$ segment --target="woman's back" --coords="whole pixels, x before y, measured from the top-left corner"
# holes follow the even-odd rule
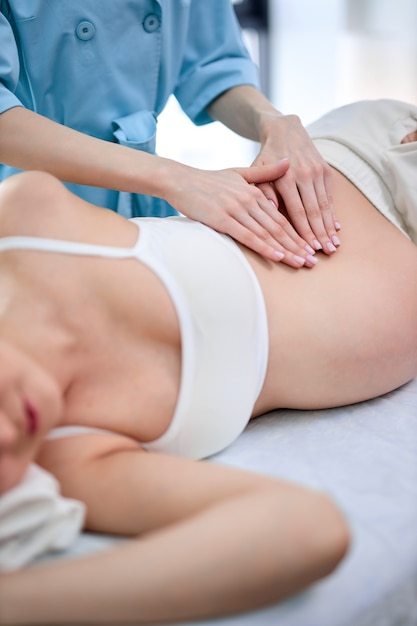
[[[194,281],[189,292],[201,291],[204,271],[214,271],[203,279],[214,295],[219,289],[237,309],[233,314],[220,311],[221,302],[211,302],[211,291],[196,317],[195,335],[207,335],[208,367],[188,384],[197,399],[190,412],[190,422],[209,405],[214,409],[202,423],[209,423],[216,432],[227,422],[233,423],[233,411],[248,420],[254,402],[253,416],[278,407],[310,408],[331,406],[354,402],[377,395],[403,384],[417,373],[417,249],[384,218],[341,175],[335,172],[335,204],[343,226],[343,243],[337,254],[329,258],[323,256],[314,270],[293,270],[283,265],[270,263],[242,248],[257,276],[265,299],[269,338],[265,382],[259,399],[256,378],[263,375],[256,344],[260,335],[241,330],[236,344],[230,343],[234,326],[246,320],[257,293],[248,291],[246,304],[239,304],[235,279],[226,277],[231,258],[214,268],[216,257],[197,247],[193,258],[185,246],[175,249],[185,267],[191,266]],[[42,313],[43,333],[28,331],[34,346],[41,336],[45,363],[56,350],[56,335],[44,321],[51,318],[75,340],[67,362],[74,364],[65,393],[67,407],[63,423],[87,425],[116,431],[144,442],[158,438],[168,429],[185,390],[183,382],[190,367],[195,369],[204,359],[183,358],[189,335],[166,281],[151,267],[135,258],[113,259],[28,252],[20,256],[20,283],[24,266],[29,278],[24,284],[32,299],[53,302],[54,315]],[[136,245],[137,227],[114,214],[86,205],[54,182],[54,197],[21,198],[22,210],[3,216],[0,235],[4,236],[16,233],[126,248]],[[249,412],[247,417],[239,404],[249,384],[255,385],[248,396]],[[206,329],[198,329],[199,317],[212,307],[219,317],[207,316]],[[210,334],[223,324],[225,331],[217,337],[217,353]],[[234,430],[221,441],[225,446],[235,434]],[[42,205],[29,212],[28,201]],[[219,413],[219,428],[209,422]],[[246,349],[252,335],[253,352]],[[203,260],[200,270],[192,266]],[[187,238],[195,236],[192,226]],[[217,378],[220,388],[212,387]],[[206,456],[200,451],[194,456]]]

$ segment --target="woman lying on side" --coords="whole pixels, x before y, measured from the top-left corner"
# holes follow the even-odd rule
[[[335,111],[312,126],[311,133],[326,158],[346,175],[334,170],[334,204],[343,228],[343,244],[336,255],[320,257],[313,270],[297,270],[262,258],[200,224],[181,218],[127,220],[77,199],[50,175],[31,171],[8,180],[0,188],[1,313],[0,320],[0,493],[14,487],[33,459],[57,477],[66,496],[81,500],[87,505],[86,529],[138,538],[111,551],[74,561],[49,564],[2,576],[0,587],[1,624],[145,623],[206,617],[247,610],[284,598],[332,571],[344,554],[348,543],[346,526],[334,505],[323,495],[278,481],[195,461],[228,446],[244,428],[249,418],[279,407],[315,409],[357,402],[392,390],[417,375],[417,248],[400,229],[417,234],[417,108],[396,101],[360,103]]]

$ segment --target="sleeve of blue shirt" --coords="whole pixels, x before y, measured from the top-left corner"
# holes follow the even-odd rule
[[[13,32],[9,22],[1,11],[0,13],[0,113],[16,106],[21,106],[21,102],[18,97],[14,94],[19,80],[20,65],[18,53]],[[0,10],[3,3],[0,2]]]
[[[173,91],[187,115],[198,125],[213,121],[206,110],[210,102],[227,90],[238,85],[247,84],[258,86],[258,72],[243,42],[241,32],[230,0],[186,0],[179,6],[161,2],[162,22],[166,24],[163,36],[167,38],[162,57],[158,60],[160,77],[166,82],[160,86],[156,102],[147,102],[152,94],[143,98],[143,108],[151,110],[153,105],[157,113],[162,109],[168,96]],[[20,32],[22,50],[19,52],[14,35],[12,15],[8,15],[8,2],[0,0],[0,113],[15,106],[23,105],[35,110],[35,100],[26,76],[26,68],[22,60],[25,49],[32,46],[32,30]],[[62,26],[48,22],[48,13],[35,3],[27,3],[24,7],[34,6],[45,30],[56,44],[62,36]],[[159,37],[157,30],[154,34],[145,33],[131,48],[139,54],[146,48],[152,53],[152,40],[147,37]],[[117,89],[110,104],[115,108],[115,100],[124,99],[124,109],[129,109],[132,97],[130,91],[117,93]],[[101,36],[93,41],[104,43],[111,50],[103,25],[97,17],[97,26]],[[145,89],[149,76],[144,72],[142,85],[138,85],[138,90]],[[57,77],[68,74],[64,67],[58,72],[54,61],[54,72]],[[60,84],[58,81],[55,92],[55,99],[60,95]],[[126,20],[132,19],[132,11],[126,9]],[[70,43],[75,46],[80,44],[73,35]],[[137,2],[137,13],[146,2]],[[75,18],[77,11],[72,7],[70,17]],[[64,14],[68,4],[63,2],[61,9]],[[41,113],[50,116],[50,110],[42,109]],[[132,75],[137,71],[136,66],[132,63]],[[107,60],[107,69],[113,70],[111,63]],[[38,80],[37,89],[41,90],[42,86]],[[76,94],[79,86],[75,85],[73,90]],[[21,9],[22,5],[16,3],[17,8]],[[31,66],[35,65],[32,57]]]
[[[174,93],[183,109],[193,122],[200,125],[213,121],[205,109],[213,100],[224,92],[235,86],[246,84],[258,87],[258,71],[243,42],[240,28],[231,3],[224,0],[193,0],[191,4],[187,43],[178,83]]]

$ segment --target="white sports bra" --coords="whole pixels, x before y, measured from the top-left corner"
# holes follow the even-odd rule
[[[136,244],[129,249],[31,237],[7,237],[0,240],[0,252],[12,249],[37,250],[54,253],[99,256],[116,259],[135,258],[149,267],[162,281],[172,300],[178,316],[182,346],[181,381],[177,405],[170,426],[160,438],[142,445],[147,449],[161,451],[197,459],[212,455],[230,444],[244,429],[251,415],[265,378],[268,354],[268,336],[266,311],[262,293],[254,272],[239,248],[229,237],[222,235],[203,225],[183,217],[162,218],[138,218],[131,220],[139,225],[140,231]],[[50,433],[51,438],[91,432],[109,432],[80,426],[59,427]]]

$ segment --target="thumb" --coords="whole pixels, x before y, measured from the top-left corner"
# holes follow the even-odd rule
[[[273,164],[256,165],[246,168],[237,168],[236,171],[250,184],[259,184],[276,180],[284,175],[287,171],[289,167],[289,162],[288,158],[284,158]]]

